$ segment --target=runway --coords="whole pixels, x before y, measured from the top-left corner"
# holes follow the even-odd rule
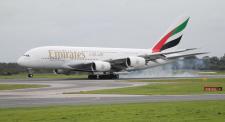
[[[74,79],[32,79],[18,80],[0,80],[0,83],[15,84],[32,84],[49,85],[49,87],[41,88],[32,88],[26,89],[10,90],[0,91],[0,108],[15,107],[38,106],[61,105],[66,105],[71,104],[75,105],[88,104],[100,104],[123,103],[147,102],[173,101],[181,101],[204,100],[225,100],[225,94],[207,95],[149,95],[151,96],[145,95],[121,95],[115,94],[111,95],[101,94],[62,94],[68,92],[76,92],[88,90],[106,89],[115,88],[120,88],[124,87],[137,86],[159,83],[160,82],[127,82],[128,79],[116,80],[96,80]]]

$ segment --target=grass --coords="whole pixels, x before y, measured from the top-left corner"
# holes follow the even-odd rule
[[[46,87],[49,85],[41,85],[27,84],[0,84],[0,90],[9,90],[20,89],[31,88],[35,88]]]
[[[213,122],[211,121],[220,122],[224,122],[225,118],[225,101],[194,101],[190,102],[171,102],[149,103],[116,104],[110,105],[93,105],[71,106],[63,106],[45,107],[23,108],[14,108],[0,109],[0,121],[3,122],[132,122],[180,122],[184,121],[203,122]]]
[[[225,91],[207,92],[203,90],[204,86],[208,86],[221,87],[225,88],[225,78],[217,79],[208,79],[205,78],[201,79],[190,79],[162,80],[133,80],[131,81],[142,82],[172,82],[174,83],[155,84],[151,84],[143,86],[132,87],[120,88],[112,89],[108,89],[89,91],[82,91],[78,93],[85,94],[127,94],[146,95],[170,95],[193,94],[224,94],[225,92]]]
[[[203,71],[197,72],[198,74],[203,75],[225,75],[225,71],[221,70],[223,71],[215,71],[211,70],[213,71]]]
[[[52,79],[57,78],[87,78],[87,75],[72,75],[74,74],[70,75],[58,74],[34,74],[33,78],[48,78]],[[23,73],[19,74],[13,75],[0,75],[0,79],[27,79],[27,74]]]

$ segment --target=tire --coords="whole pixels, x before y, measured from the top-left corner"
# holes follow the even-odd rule
[[[99,79],[110,79],[110,76],[108,75],[99,75]]]
[[[119,74],[115,74],[114,77],[114,79],[119,79]]]
[[[117,74],[109,74],[107,75],[99,75],[99,79],[106,79],[104,80],[109,79],[119,79],[119,75]]]
[[[99,77],[96,75],[88,75],[88,79],[97,79]]]
[[[28,76],[27,74],[28,78],[32,78],[33,76],[33,74],[28,74]]]

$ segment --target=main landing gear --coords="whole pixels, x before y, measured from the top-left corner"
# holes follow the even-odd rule
[[[109,74],[97,75],[91,74],[93,75],[88,75],[88,79],[119,79],[119,74]]]

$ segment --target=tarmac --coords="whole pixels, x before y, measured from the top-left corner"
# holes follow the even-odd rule
[[[175,101],[183,101],[206,100],[225,100],[225,94],[221,94],[187,95],[133,95],[111,94],[63,94],[65,93],[85,91],[93,90],[106,89],[119,88],[136,86],[140,86],[150,84],[156,84],[161,82],[127,82],[131,79],[126,79],[114,80],[98,80],[76,79],[26,79],[22,80],[14,79],[1,79],[0,84],[30,84],[47,85],[50,87],[38,88],[32,88],[12,90],[4,90],[0,91],[0,108],[17,107],[24,107],[43,106],[66,105],[103,104],[126,103],[149,102]],[[172,79],[178,79],[176,78],[163,78],[169,80]],[[142,80],[149,79],[147,78],[142,78]],[[162,78],[154,78],[156,79],[162,79]]]

